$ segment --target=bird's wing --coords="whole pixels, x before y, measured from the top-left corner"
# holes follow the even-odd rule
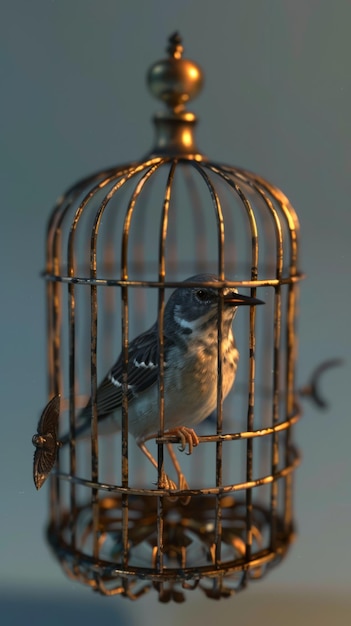
[[[150,329],[137,337],[130,343],[128,351],[128,400],[131,401],[141,392],[155,383],[158,377],[158,357],[157,324],[154,324]],[[123,395],[122,391],[123,375],[123,358],[121,354],[116,362],[98,387],[97,394],[97,409],[99,421],[105,418],[117,409],[121,407]],[[83,411],[81,418],[91,417],[91,401]]]

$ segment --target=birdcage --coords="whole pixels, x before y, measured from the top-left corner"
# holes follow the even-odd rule
[[[49,543],[67,575],[107,595],[120,594],[133,599],[154,588],[161,601],[183,601],[187,590],[199,588],[210,598],[227,597],[263,576],[284,557],[294,537],[292,488],[293,473],[300,460],[291,433],[300,416],[295,386],[297,290],[301,275],[298,269],[298,222],[294,209],[281,191],[261,177],[243,169],[214,162],[198,150],[195,140],[196,116],[185,108],[202,87],[202,72],[196,64],[184,58],[181,38],[176,34],[169,39],[168,58],[156,63],[148,73],[148,86],[165,108],[155,116],[155,145],[146,159],[101,171],[77,183],[59,199],[48,224],[45,280],[47,288],[49,405],[43,415],[36,444],[35,480],[40,487],[54,464],[49,482],[50,516],[47,533]],[[183,286],[183,279],[196,275],[187,285],[219,290],[217,337],[218,362],[215,409],[196,426],[197,447],[189,451],[181,437],[165,428],[165,305],[172,290]],[[141,453],[127,429],[131,402],[128,384],[129,343],[157,319],[158,357],[156,383],[159,426],[147,445],[154,462]],[[233,327],[240,359],[233,389],[223,398],[223,292],[229,287],[265,302],[262,306],[239,307]],[[97,398],[99,385],[120,352],[122,367],[120,386],[122,415],[121,430],[103,433]],[[80,435],[77,416],[88,404],[90,417],[84,437]],[[175,472],[180,468],[187,481],[177,485]],[[60,435],[69,432],[65,446]],[[200,284],[196,276],[206,273]]]

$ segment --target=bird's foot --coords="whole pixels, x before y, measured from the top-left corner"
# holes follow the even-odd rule
[[[179,437],[180,441],[180,445],[178,449],[183,452],[188,445],[188,450],[187,454],[190,455],[195,447],[199,444],[199,439],[197,435],[193,429],[185,427],[178,427],[168,431],[167,434],[175,435]]]
[[[158,484],[161,489],[175,490],[179,488],[178,487],[176,483],[163,471],[162,471]]]
[[[188,490],[189,488],[188,484],[182,471],[178,460],[171,444],[168,442],[167,446],[170,457],[176,471],[178,478],[178,490]],[[183,496],[179,496],[179,502],[184,505],[190,504],[191,496],[187,495]]]
[[[158,483],[160,489],[166,489],[171,491],[176,490],[178,489],[178,485],[163,471],[162,471],[159,482]],[[170,496],[166,496],[167,500],[174,503],[178,500],[178,496],[173,495],[175,496],[168,495]]]
[[[159,483],[159,487],[162,489],[167,489],[171,491],[176,490],[186,490],[189,488],[186,480],[184,474],[180,473],[178,477],[178,486],[163,470]],[[169,495],[165,497],[168,501],[174,503],[178,501],[183,505],[188,505],[191,499],[191,496],[185,496]]]

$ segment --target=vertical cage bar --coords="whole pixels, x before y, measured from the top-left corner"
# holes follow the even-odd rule
[[[98,482],[98,425],[97,402],[97,320],[98,316],[97,305],[97,289],[96,285],[91,285],[91,325],[90,348],[91,393],[92,412],[91,433],[91,478],[94,483]],[[96,560],[99,556],[99,547],[98,543],[99,529],[99,510],[98,489],[92,486],[93,531],[93,555]]]
[[[274,301],[274,326],[273,349],[273,386],[272,409],[272,425],[275,426],[279,421],[279,409],[280,371],[281,329],[281,287],[280,285],[275,288]],[[276,513],[277,507],[278,485],[277,481],[275,477],[278,470],[279,458],[279,435],[275,432],[272,436],[271,474],[273,477],[273,481],[271,485],[271,511],[271,549],[276,550]]]
[[[60,351],[61,332],[62,286],[55,281],[47,283],[47,318],[49,340],[48,345],[49,383],[49,394],[53,396],[61,393],[61,374]],[[60,204],[55,210],[52,218],[49,223],[47,237],[47,251],[46,272],[51,272],[55,275],[60,275],[61,245],[61,229],[56,226],[56,218],[60,208]],[[51,512],[52,520],[58,529],[60,524],[60,499],[61,495],[60,482],[59,477],[52,477],[50,484],[50,501],[52,505]],[[58,467],[60,462],[58,454]]]
[[[96,284],[92,284],[90,289],[91,297],[91,314],[90,355],[92,419],[91,428],[91,473],[93,482],[98,482],[98,423],[97,400],[97,366],[98,326],[98,311],[97,288]],[[90,275],[91,279],[95,280],[97,276],[97,244],[99,229],[104,211],[108,203],[116,192],[125,182],[129,178],[134,174],[133,168],[123,177],[118,180],[108,192],[100,205],[95,217],[94,223],[91,234],[90,249]],[[99,536],[100,524],[99,495],[97,487],[92,487],[91,497],[93,518],[93,555],[95,559],[99,559]],[[83,201],[77,211],[76,218],[80,215],[87,203],[98,190],[106,186],[111,181],[107,179],[103,181],[97,186],[93,188]],[[97,585],[99,585],[99,575],[94,571],[94,579]]]
[[[193,224],[193,228],[196,235],[194,242],[194,251],[195,265],[200,274],[200,272],[202,265],[208,253],[206,245],[206,227],[201,206],[201,200],[198,188],[194,181],[194,176],[189,172],[189,168],[184,165],[182,169],[184,177],[185,184],[192,208]]]
[[[256,193],[262,198],[273,222],[276,248],[276,277],[279,282],[274,291],[274,309],[273,332],[273,364],[272,395],[272,427],[276,426],[279,422],[280,418],[280,383],[281,379],[280,372],[280,367],[281,361],[280,356],[282,348],[281,343],[281,282],[284,264],[284,254],[282,226],[276,209],[263,187],[253,180],[251,184]],[[270,530],[270,536],[271,548],[274,552],[276,548],[278,494],[278,483],[275,478],[279,465],[279,434],[275,431],[272,435],[271,472],[273,479],[270,488],[270,515],[271,519]]]
[[[165,359],[164,346],[164,309],[165,305],[164,296],[164,288],[159,288],[158,293],[158,336],[159,358],[159,378],[158,382],[159,388],[159,429],[158,436],[163,438],[164,432],[164,370],[164,363]],[[165,246],[168,228],[168,218],[175,171],[178,164],[177,160],[174,160],[171,165],[167,180],[163,204],[160,227],[159,243],[158,278],[160,283],[164,283],[165,279]],[[160,495],[157,500],[157,542],[156,565],[157,571],[162,573],[164,564],[164,498]],[[158,443],[158,456],[157,460],[158,464],[158,482],[159,486],[164,470],[164,443]],[[159,589],[161,594],[163,591],[163,583],[161,583]]]
[[[296,410],[294,390],[295,384],[295,367],[296,349],[295,328],[296,306],[296,284],[291,284],[288,289],[287,334],[286,340],[287,342],[287,354],[286,383],[287,392],[286,403],[286,413],[290,418]],[[287,476],[285,483],[285,523],[287,528],[291,528],[292,524],[292,492],[293,478],[291,474]],[[285,439],[285,464],[288,465],[291,460],[291,429],[287,429]]]
[[[248,395],[247,431],[252,431],[254,427],[255,380],[255,357],[256,339],[255,330],[256,308],[251,306],[249,317],[249,363],[248,378],[249,378]],[[245,208],[249,222],[251,237],[251,280],[257,280],[258,276],[259,245],[257,224],[252,206],[240,187],[235,181],[229,182],[236,192]],[[253,496],[252,489],[247,489],[245,494],[246,504],[246,520],[245,518],[246,530],[245,559],[248,564],[252,557],[253,526]],[[251,482],[253,478],[253,439],[248,438],[246,444],[246,481]],[[243,574],[242,585],[246,585],[249,572],[247,568]],[[256,297],[256,289],[251,287],[251,296]]]
[[[55,389],[59,394],[59,374],[57,370],[59,366],[59,357],[57,353],[58,348],[56,340],[60,316],[59,317],[60,299],[60,290],[61,286],[57,283],[51,281],[47,283],[47,307],[48,347],[49,390],[49,395],[55,396]],[[58,530],[60,521],[60,479],[56,476],[52,476],[50,483],[50,523],[54,523]],[[58,454],[57,464],[59,468],[60,458]]]
[[[201,175],[205,182],[210,193],[212,204],[214,209],[217,226],[218,273],[218,277],[220,281],[225,281],[224,260],[224,248],[225,238],[223,213],[218,194],[209,176],[202,167],[196,165],[196,169]],[[215,515],[215,525],[214,542],[215,546],[214,557],[216,567],[220,565],[222,553],[222,523],[221,490],[223,479],[223,442],[220,440],[216,442],[216,485],[218,492],[216,496]],[[217,369],[218,373],[217,382],[217,416],[216,431],[217,435],[221,435],[223,431],[223,389],[222,370],[223,348],[222,341],[223,337],[222,333],[223,307],[223,290],[221,290],[218,305],[217,351]],[[219,594],[223,583],[223,576],[216,576],[213,581],[214,594]]]
[[[70,446],[70,475],[76,476],[76,453],[75,430],[75,349],[75,294],[74,285],[70,283],[68,287],[69,305],[68,303],[69,329],[69,419],[71,436],[69,444]],[[71,536],[71,541],[72,547],[75,547],[76,541],[76,527],[74,521],[76,514],[76,487],[75,483],[70,483],[70,512],[72,517]]]
[[[128,280],[128,252],[129,238],[131,226],[131,222],[135,208],[136,202],[142,191],[146,183],[155,172],[163,165],[165,161],[160,159],[147,161],[144,165],[144,167],[149,167],[137,184],[129,202],[124,221],[123,227],[121,251],[121,274],[122,280]]]
[[[122,404],[122,435],[121,448],[122,456],[121,460],[122,482],[122,486],[127,489],[129,484],[129,465],[128,442],[128,371],[129,349],[129,312],[128,287],[122,287],[121,293],[122,301],[122,348],[123,368],[122,377],[123,381]],[[121,252],[121,280],[125,281],[129,279],[128,262],[128,248],[131,223],[137,200],[141,193],[146,183],[155,171],[159,168],[162,163],[161,159],[153,159],[137,169],[133,174],[142,170],[151,165],[138,182],[129,201],[124,220],[123,226]],[[122,502],[122,536],[123,554],[122,559],[123,567],[126,567],[128,563],[129,543],[129,500],[128,493],[123,493],[121,498]],[[126,594],[129,588],[129,579],[125,578],[123,581],[123,586]],[[123,180],[123,184],[131,177],[130,175]]]
[[[288,286],[287,305],[286,338],[286,376],[285,380],[286,390],[286,396],[285,413],[290,418],[296,409],[295,404],[295,380],[294,376],[295,370],[296,346],[295,331],[295,317],[296,293],[297,285],[293,283]],[[297,274],[299,225],[296,213],[289,201],[282,191],[274,187],[264,180],[256,176],[262,186],[269,191],[276,200],[279,205],[287,225],[290,241],[290,252],[289,275],[294,278]],[[291,529],[292,525],[292,496],[293,476],[289,473],[284,482],[284,519],[286,529]],[[285,465],[288,466],[291,460],[291,429],[287,429],[285,436]]]
[[[90,314],[90,364],[91,386],[91,402],[92,410],[91,433],[91,478],[93,483],[98,481],[98,423],[97,400],[97,354],[98,344],[97,340],[98,328],[98,313],[97,290],[96,284],[92,284],[90,288],[91,305]],[[99,559],[99,528],[100,524],[99,503],[99,496],[97,487],[92,487],[91,496],[93,527],[93,555],[95,559]],[[97,271],[97,254],[96,250],[97,242],[98,225],[100,224],[99,214],[97,214],[91,235],[90,248],[90,276],[92,280],[96,279]],[[97,585],[99,584],[99,575],[94,571],[94,579]]]
[[[60,393],[62,384],[61,371],[61,353],[60,349],[61,343],[62,311],[62,287],[56,280],[53,284],[53,307],[52,311],[53,315],[52,323],[53,331],[53,373],[54,377],[53,382],[53,391],[54,395]],[[53,272],[56,276],[60,274],[60,267],[61,253],[60,249],[61,245],[61,231],[59,231],[56,236],[54,242],[53,268]]]
[[[122,381],[123,386],[122,391],[122,430],[121,453],[122,486],[127,489],[129,482],[128,439],[128,373],[129,351],[129,310],[128,287],[124,286],[122,289],[122,353],[123,362]],[[125,568],[128,562],[128,533],[129,511],[129,503],[128,492],[122,495],[122,538],[123,550],[122,563]],[[126,591],[128,584],[127,579],[123,579],[123,584]],[[123,276],[123,280],[127,280],[127,276]]]
[[[70,439],[69,443],[70,449],[70,474],[76,476],[76,460],[75,421],[76,407],[75,398],[76,386],[75,382],[76,376],[75,364],[76,358],[76,352],[75,348],[76,336],[75,285],[72,283],[68,283],[68,321],[69,331],[68,335],[69,349],[69,417]],[[74,277],[75,273],[74,245],[75,237],[75,231],[78,219],[74,220],[69,234],[67,256],[67,273],[70,278]],[[71,483],[69,488],[70,490],[70,513],[72,522],[71,525],[71,542],[72,548],[76,548],[76,527],[75,520],[77,508],[76,503],[76,487],[75,483]]]

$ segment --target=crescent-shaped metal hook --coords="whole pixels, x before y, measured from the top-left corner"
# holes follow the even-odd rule
[[[344,363],[343,359],[337,358],[332,358],[334,359],[329,359],[323,362],[314,370],[312,374],[309,382],[303,387],[299,391],[300,396],[310,398],[314,402],[316,406],[322,409],[326,409],[329,405],[327,401],[321,396],[319,387],[320,383],[320,378],[323,373],[330,368],[340,366]]]

